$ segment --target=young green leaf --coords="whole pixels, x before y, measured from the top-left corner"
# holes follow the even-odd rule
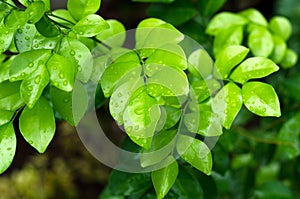
[[[34,25],[32,24],[26,24],[26,25],[18,29],[15,34],[15,43],[16,47],[20,53],[27,52],[25,51],[30,51],[33,47],[33,41],[35,37],[37,31]]]
[[[20,96],[20,82],[13,82],[5,81],[1,83],[0,84],[0,91],[1,89],[0,96],[0,110],[5,110],[14,111],[21,107],[24,103]]]
[[[208,25],[206,29],[206,32],[207,34],[216,36],[217,35],[223,31],[231,27],[236,26],[242,26],[248,23],[248,20],[245,18],[236,14],[228,12],[222,12],[214,16]]]
[[[76,24],[76,20],[72,17],[69,11],[65,9],[57,9],[59,10],[55,10],[51,13],[53,14],[49,16],[49,18],[58,23],[68,27],[71,28]]]
[[[99,15],[93,14],[89,14],[91,15],[86,16],[76,23],[74,27],[72,29],[74,33],[80,36],[85,37],[92,37],[102,32],[102,31],[110,28],[109,24],[101,17]]]
[[[45,11],[46,11],[45,3],[42,1],[34,1],[29,5],[25,11],[28,17],[28,22],[32,24],[34,24],[40,20],[43,16]]]
[[[10,14],[5,18],[4,23],[6,27],[14,31],[14,30],[18,29],[18,28],[23,26],[28,20],[28,16],[26,12],[22,11],[20,11],[15,9],[13,10],[12,10]]]
[[[96,13],[99,9],[100,8],[101,0],[68,0],[67,5],[67,7],[70,13],[73,17],[75,19],[78,21],[88,15]]]
[[[174,158],[170,157],[170,159],[173,159],[171,163],[167,166],[166,167],[152,172],[151,176],[152,178],[152,180],[157,196],[158,199],[163,199],[169,191],[175,182],[178,174],[178,165]]]
[[[199,170],[208,175],[210,175],[212,170],[212,158],[210,150],[206,145],[206,144],[199,140],[185,135],[179,135],[176,147],[179,154],[183,159],[189,163],[194,167]]]
[[[59,54],[66,58],[73,63],[74,66],[77,66],[78,70],[78,74],[77,74],[76,78],[84,82],[86,82],[89,80],[92,73],[93,67],[93,58],[91,53],[89,49],[82,43],[76,39],[68,37],[64,37],[61,42],[60,45],[60,49],[59,47],[58,54]]]
[[[220,77],[224,79],[228,78],[229,75],[232,69],[244,59],[247,55],[249,51],[249,49],[243,46],[237,45],[233,45],[227,47],[219,53],[216,59],[215,66],[216,71],[214,71],[216,77],[222,76]]]
[[[189,72],[195,76],[199,76],[203,78],[204,79],[210,75],[212,71],[213,67],[213,61],[212,59],[206,51],[202,49],[199,49],[195,51],[191,53],[191,54],[188,58],[188,67]]]
[[[20,117],[19,122],[20,130],[22,134],[26,141],[40,153],[44,153],[46,149],[51,141],[54,135],[56,127],[55,122],[54,114],[52,108],[49,103],[45,98],[41,97],[32,109],[25,107]]]
[[[276,35],[272,35],[274,44],[274,48],[272,54],[270,55],[270,59],[274,61],[275,63],[279,63],[283,60],[287,49],[287,45],[284,40],[280,37]]]
[[[15,32],[11,30],[3,24],[3,21],[1,21],[0,24],[0,52],[1,54],[7,50],[10,46],[11,45],[14,33]]]
[[[230,129],[231,126],[235,118],[239,112],[241,108],[243,103],[242,98],[242,92],[240,88],[235,84],[231,82],[227,84],[217,93],[217,94],[214,98],[212,104],[213,112],[217,114],[221,121],[223,125],[226,129]]]
[[[253,29],[250,33],[248,39],[248,45],[251,50],[254,56],[268,57],[272,52],[274,47],[273,39],[271,34],[266,28],[256,26],[258,27],[254,28]]]
[[[280,16],[275,16],[270,20],[269,27],[272,32],[279,36],[285,41],[291,36],[292,32],[292,26],[290,22],[287,18]]]
[[[246,18],[251,22],[255,24],[267,27],[268,25],[268,23],[264,16],[257,10],[253,8],[248,8],[250,9],[247,9],[239,13],[240,15],[245,17]]]
[[[253,57],[247,59],[238,66],[232,73],[230,77],[233,81],[243,84],[249,80],[252,79],[261,78],[266,76],[279,70],[279,67],[271,60],[267,58],[261,57]]]
[[[44,15],[43,16],[36,24],[35,22],[35,26],[39,33],[44,36],[48,38],[56,37],[56,36],[60,35],[60,31],[58,27],[54,24],[48,16]]]
[[[0,110],[0,126],[1,126],[10,122],[10,121],[14,115],[15,113],[14,111]]]
[[[294,66],[297,62],[298,60],[298,56],[296,52],[291,49],[287,49],[283,58],[283,60],[281,60],[280,65],[284,68],[290,68]]]
[[[280,106],[277,94],[272,86],[268,84],[259,82],[249,82],[245,84],[244,83],[242,90],[243,101],[246,107],[253,113],[260,116],[273,116],[278,117],[281,115]]]
[[[0,154],[1,158],[0,165],[0,174],[2,174],[11,164],[13,160],[16,150],[16,146],[17,142],[13,125],[11,124],[13,123],[8,123],[8,124],[0,126]]]
[[[68,92],[73,90],[74,83],[75,79],[75,67],[71,61],[70,61],[66,58],[65,57],[58,54],[53,54],[55,55],[52,55],[47,63],[47,67],[50,74],[51,85],[52,85],[64,91]]]

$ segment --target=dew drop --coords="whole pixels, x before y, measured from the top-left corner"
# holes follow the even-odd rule
[[[34,143],[32,142],[34,141],[30,140],[27,142],[32,145]]]
[[[26,35],[25,40],[29,40],[31,38],[27,36]]]
[[[29,86],[28,89],[30,91],[34,90],[33,89],[32,86]]]
[[[16,81],[16,79],[17,78],[13,77],[12,76],[11,81]]]
[[[41,79],[41,76],[39,75],[35,78],[34,82],[37,84],[40,83]]]
[[[67,86],[68,84],[67,80],[66,82],[65,80],[63,83],[64,86]]]
[[[64,99],[64,102],[67,103],[69,102],[69,99],[65,98],[67,99]]]
[[[77,70],[80,71],[82,70],[81,67],[78,67]]]
[[[75,51],[73,50],[71,50],[70,53],[70,55],[74,56],[75,55]]]
[[[59,75],[60,80],[61,79],[65,78],[64,77],[64,76],[61,72]]]
[[[4,41],[2,40],[0,40],[0,43],[3,44],[4,44]]]
[[[12,150],[12,148],[10,147],[8,147],[7,150],[8,151]]]
[[[139,126],[138,125],[134,127],[134,130],[139,130]]]
[[[35,65],[31,62],[31,63],[28,64],[28,67],[31,68]]]
[[[117,95],[118,97],[122,97],[122,93],[118,93]]]
[[[34,47],[37,48],[40,46],[37,44],[35,44]]]

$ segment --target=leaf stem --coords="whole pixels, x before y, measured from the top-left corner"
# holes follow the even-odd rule
[[[51,13],[45,13],[49,16],[54,17],[61,20],[65,21],[73,25],[74,25],[76,24],[62,17],[55,15]]]

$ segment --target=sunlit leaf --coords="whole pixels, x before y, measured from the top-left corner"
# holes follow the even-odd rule
[[[79,20],[90,14],[94,14],[95,13],[99,10],[101,2],[101,0],[68,0],[67,5],[67,7],[70,13],[73,17],[74,19]]]
[[[0,91],[1,89],[0,96],[0,110],[5,110],[14,111],[21,107],[24,103],[20,96],[20,82],[13,82],[5,81],[1,83],[0,84]]]
[[[291,49],[287,49],[285,52],[284,56],[280,63],[279,64],[284,68],[290,68],[294,66],[297,62],[298,61],[298,57],[297,53],[293,50]]]
[[[284,58],[286,53],[287,47],[287,45],[283,39],[276,35],[272,35],[274,44],[274,48],[272,54],[270,55],[270,59],[274,61],[276,63],[280,63]]]
[[[16,150],[16,146],[17,142],[13,125],[11,124],[13,123],[8,123],[8,124],[1,126],[0,127],[0,154],[1,158],[0,165],[0,174],[2,174],[11,164],[13,160]]]
[[[199,49],[195,51],[188,57],[189,68],[188,69],[193,75],[202,77],[204,79],[210,75],[212,71],[213,67],[213,61],[212,59],[206,51],[202,49]]]
[[[250,49],[254,56],[268,57],[272,52],[274,47],[273,39],[271,34],[266,28],[262,27],[255,27],[250,33],[248,39],[248,45]]]
[[[0,110],[0,126],[1,126],[10,122],[15,113],[14,111]]]
[[[247,9],[239,13],[241,15],[248,19],[249,21],[258,25],[265,26],[265,27],[268,26],[268,23],[264,16],[263,17],[262,13],[257,10],[253,8],[248,8],[250,9]]]
[[[280,16],[275,16],[270,20],[269,27],[273,33],[274,33],[279,36],[284,40],[286,41],[291,35],[292,33],[292,26],[290,22],[287,18]]]
[[[43,16],[45,11],[46,11],[45,3],[42,1],[34,1],[29,5],[25,11],[27,14],[28,18],[28,22],[34,24],[40,20]]]

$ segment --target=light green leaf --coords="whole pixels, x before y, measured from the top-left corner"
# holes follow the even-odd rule
[[[50,15],[49,18],[57,22],[58,23],[68,27],[71,28],[76,24],[76,20],[72,17],[69,11],[64,9],[57,9],[59,10],[54,10],[52,13],[53,16]],[[63,20],[64,18],[66,20]],[[61,19],[62,17],[63,19]]]
[[[135,91],[128,103],[128,105],[124,112],[123,119],[126,132],[133,141],[140,146],[147,149],[151,148],[152,139],[155,132],[156,127],[161,114],[160,109],[158,105],[156,100],[147,94],[143,86]]]
[[[33,45],[33,41],[35,37],[37,31],[34,25],[32,24],[26,24],[26,25],[20,28],[16,31],[15,38],[15,43],[16,47],[20,53],[26,52],[31,50]]]
[[[72,62],[63,56],[57,54],[53,54],[47,63],[47,67],[50,74],[51,85],[52,85],[62,90],[67,92],[72,91],[74,85],[75,77],[75,67]]]
[[[40,20],[43,16],[45,11],[46,11],[45,3],[42,1],[34,1],[29,5],[25,11],[28,17],[28,22],[32,24],[34,24]]]
[[[206,32],[207,34],[212,35],[217,35],[223,31],[233,26],[242,26],[246,24],[247,24],[248,20],[245,18],[236,14],[228,12],[221,12],[213,17],[207,27]]]
[[[197,98],[198,103],[200,103],[208,98],[210,95],[211,94],[206,81],[200,78],[190,78],[190,83],[194,93],[195,93],[195,97]]]
[[[267,58],[261,57],[253,57],[247,59],[238,66],[232,73],[230,77],[233,81],[243,84],[249,80],[252,79],[261,78],[273,73],[279,70],[279,67],[271,60]]]
[[[207,52],[203,49],[199,49],[195,51],[191,53],[191,54],[188,58],[188,69],[193,75],[202,77],[204,79],[210,75],[212,71],[213,67],[213,61],[212,59]]]
[[[290,22],[287,18],[280,16],[276,16],[272,18],[269,23],[269,27],[272,32],[279,36],[284,40],[288,40],[292,33],[292,26]]]
[[[54,87],[50,87],[50,94],[51,100],[53,103],[54,108],[62,117],[65,120],[70,124],[74,126],[76,126],[84,116],[87,109],[88,103],[88,95],[87,91],[83,85],[80,82],[76,81],[74,87],[73,92],[66,92],[61,90]]]
[[[165,110],[166,114],[166,119],[164,124],[163,129],[169,129],[173,127],[173,126],[177,124],[181,117],[181,109],[170,106],[164,106],[160,107],[163,108]]]
[[[123,24],[120,22],[114,19],[109,19],[111,20],[106,20],[106,21],[110,27],[109,29],[104,29],[106,30],[101,31],[101,33],[96,36],[96,38],[108,45],[112,47],[118,47],[122,46],[125,40],[126,36],[126,30]]]
[[[283,60],[280,61],[282,62],[278,63],[284,68],[290,68],[294,66],[297,62],[298,61],[298,57],[297,53],[293,50],[291,49],[287,49],[284,56]]]
[[[206,144],[199,140],[185,135],[179,135],[177,143],[177,151],[182,158],[187,162],[191,164],[194,167],[204,173],[208,175],[210,175],[212,170],[212,158],[210,150],[206,145]]]
[[[24,26],[28,19],[28,16],[26,12],[22,11],[20,11],[15,9],[13,10],[12,10],[10,14],[5,18],[4,23],[6,27],[14,31],[14,30],[19,29],[17,28]]]
[[[80,36],[85,37],[92,37],[102,32],[102,31],[110,28],[109,24],[101,17],[99,15],[93,14],[91,14],[87,16],[78,21],[72,29],[74,33]]]
[[[231,82],[227,84],[217,93],[217,94],[214,98],[212,103],[213,112],[217,114],[221,121],[223,125],[226,129],[230,129],[231,126],[234,120],[239,112],[241,108],[243,103],[242,96],[242,92],[240,88],[235,84]]]
[[[231,26],[233,27],[229,27],[229,28],[222,31],[218,34],[216,36],[214,40],[213,47],[213,49],[215,57],[218,57],[218,54],[225,48],[232,45],[241,45],[241,44],[243,40],[243,30],[242,26]]]
[[[8,124],[1,126],[0,127],[0,154],[1,158],[0,165],[0,174],[2,174],[11,164],[13,160],[16,150],[16,146],[17,142],[13,125],[11,124],[13,123],[8,123]]]
[[[74,19],[79,20],[90,14],[94,14],[95,13],[99,10],[101,2],[101,0],[68,0],[67,7],[71,15],[72,15]]]
[[[0,63],[0,83],[5,81],[8,80],[9,80],[9,73],[12,61],[15,57],[16,56],[11,56],[9,59],[4,62]],[[2,54],[5,59],[7,57]]]
[[[15,81],[22,80],[33,72],[39,67],[46,64],[46,63],[51,55],[51,51],[49,50],[31,50],[33,51],[29,51],[18,54],[13,60],[11,64],[10,73],[10,81]]]
[[[253,113],[260,116],[272,116],[279,117],[281,114],[279,100],[277,95],[274,89],[271,85],[265,83],[257,82],[249,82],[245,84],[244,83],[242,90],[243,101],[246,107]]]
[[[249,49],[243,46],[237,45],[233,45],[227,47],[219,53],[216,59],[215,66],[216,71],[214,71],[216,77],[222,76],[220,77],[223,79],[227,79],[232,69],[244,59],[247,55],[249,51]]]
[[[276,35],[272,35],[274,44],[274,48],[272,54],[270,55],[270,59],[274,61],[275,63],[279,63],[283,60],[287,49],[287,45],[284,40],[280,37]]]
[[[251,22],[255,24],[267,27],[268,25],[268,23],[264,16],[257,10],[253,8],[248,8],[250,9],[247,9],[239,13],[240,15],[245,17],[246,18]]]
[[[178,174],[178,165],[174,158],[172,157],[169,158],[174,160],[167,166],[166,167],[152,172],[151,176],[152,178],[152,180],[157,196],[158,199],[163,199],[169,191],[175,182]]]
[[[272,52],[274,47],[273,39],[271,34],[266,28],[262,27],[255,27],[250,33],[248,39],[248,45],[252,52],[254,56],[268,57]]]
[[[35,26],[39,33],[44,36],[48,38],[56,37],[56,36],[60,35],[60,31],[57,26],[53,23],[49,17],[45,15],[43,15],[43,16],[36,24],[35,22]]]
[[[7,4],[3,2],[0,2],[0,19],[2,19],[6,17],[11,11],[13,8]],[[6,2],[12,5],[15,5],[13,1],[11,0],[7,0]]]
[[[21,107],[24,103],[20,96],[20,82],[12,82],[6,81],[1,83],[0,84],[0,91],[1,89],[0,96],[0,110],[5,110],[14,111]]]
[[[15,32],[11,30],[3,24],[3,21],[1,21],[0,24],[0,52],[1,54],[7,50],[8,50],[8,49],[11,45],[14,33]]]
[[[25,78],[22,82],[20,89],[20,94],[24,102],[27,104],[28,108],[32,108],[41,96],[44,89],[48,84],[49,82],[49,75],[47,69],[43,63],[42,65],[38,65],[36,70],[30,75]]]
[[[64,37],[61,42],[60,47],[58,51],[58,55],[59,54],[66,58],[73,63],[74,66],[77,66],[78,69],[75,69],[75,71],[79,70],[78,71],[76,78],[84,82],[87,82],[90,78],[92,73],[93,67],[93,58],[91,53],[89,49],[82,43],[76,39],[75,39],[68,37]]]
[[[201,15],[207,16],[211,16],[212,15],[222,7],[226,1],[227,0],[199,0],[197,1],[198,3]]]
[[[0,126],[1,126],[10,122],[10,121],[14,115],[15,113],[14,111],[0,110]]]
[[[52,108],[49,103],[44,97],[40,98],[32,109],[25,107],[20,117],[19,122],[20,130],[22,134],[26,141],[40,153],[44,153],[46,149],[51,141],[54,135],[56,127],[54,115]]]
[[[32,44],[32,49],[49,49],[54,50],[58,43],[61,39],[62,35],[57,35],[59,36],[49,38],[42,35],[37,31],[35,36],[34,37]],[[28,26],[25,27],[28,28]]]

